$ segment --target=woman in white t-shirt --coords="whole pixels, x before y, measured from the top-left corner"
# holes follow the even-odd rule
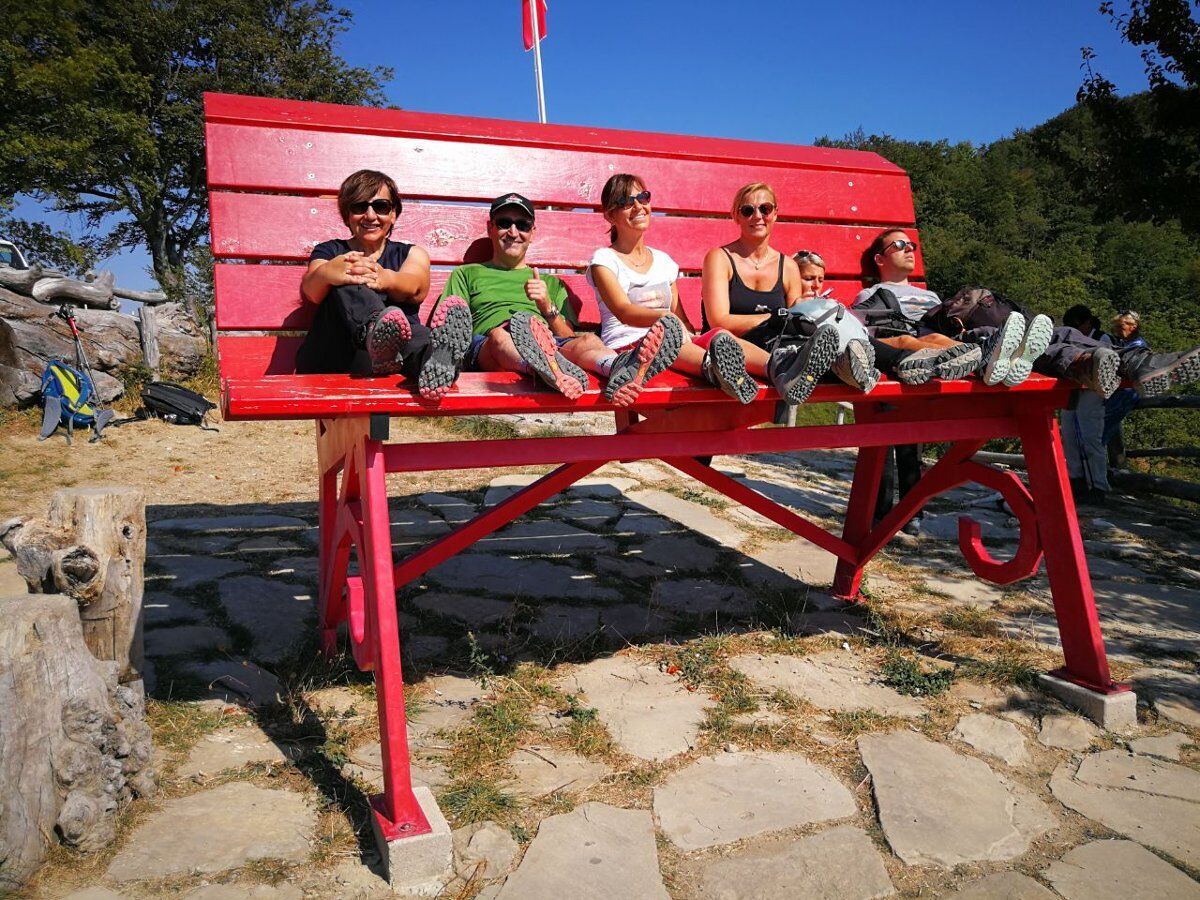
[[[596,249],[586,276],[596,293],[601,319],[600,339],[610,348],[620,351],[637,342],[660,317],[673,315],[683,321],[676,283],[680,267],[665,252],[646,247],[645,234],[651,223],[651,195],[642,178],[622,172],[609,178],[601,194],[604,218],[609,222],[611,246]],[[764,353],[757,348],[748,372],[743,342],[724,329],[715,329],[700,336],[685,335],[685,341],[671,368],[688,374],[701,376],[744,404],[756,398],[759,386],[750,373],[765,377],[765,365],[755,363]]]

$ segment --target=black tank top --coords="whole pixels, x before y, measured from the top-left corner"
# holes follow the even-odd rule
[[[786,291],[784,283],[784,259],[781,252],[779,260],[778,280],[773,288],[763,291],[749,288],[739,276],[734,259],[727,249],[722,248],[729,259],[732,272],[729,284],[729,313],[737,315],[752,315],[767,311],[772,312],[786,306]],[[702,317],[705,330],[709,329],[707,317],[702,308]]]

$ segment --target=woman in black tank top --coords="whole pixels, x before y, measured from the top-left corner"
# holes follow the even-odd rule
[[[774,333],[766,323],[777,310],[791,306],[800,299],[802,288],[796,261],[770,247],[770,237],[777,215],[776,195],[770,185],[755,183],[744,186],[734,198],[732,214],[741,231],[738,239],[722,247],[714,248],[707,253],[703,265],[703,315],[705,328],[720,327],[761,348]]]

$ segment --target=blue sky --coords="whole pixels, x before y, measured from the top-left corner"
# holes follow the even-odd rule
[[[1136,49],[1121,43],[1114,27],[1098,13],[1099,0],[1011,0],[1001,3],[944,0],[822,4],[792,0],[761,0],[752,4],[715,3],[710,0],[549,0],[549,36],[543,47],[547,110],[551,122],[807,144],[824,135],[839,137],[857,128],[907,139],[989,142],[1043,122],[1072,105],[1081,79],[1080,46],[1094,47],[1099,68],[1124,93],[1145,89],[1142,64]],[[340,38],[340,51],[352,64],[393,66],[397,77],[385,86],[389,101],[406,109],[512,119],[536,120],[532,58],[521,46],[519,0],[341,0],[354,16],[354,26]],[[129,252],[102,264],[117,273],[118,283],[138,290],[154,287],[145,253]],[[18,211],[69,229],[73,224],[25,202]]]

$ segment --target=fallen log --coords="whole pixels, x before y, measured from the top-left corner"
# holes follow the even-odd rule
[[[91,308],[115,310],[119,308],[119,302],[114,294],[113,286],[114,276],[110,273],[105,273],[94,281],[89,283],[65,277],[45,277],[35,282],[30,292],[33,299],[46,304],[58,304],[67,301]]]
[[[1125,455],[1130,458],[1142,458],[1159,457],[1184,459],[1191,458],[1200,458],[1200,447],[1168,447],[1166,448],[1156,448],[1130,449],[1125,451]]]
[[[166,294],[160,291],[140,291],[122,288],[118,287],[114,287],[113,292],[117,298],[129,300],[138,302],[144,305],[155,305],[168,302],[168,298]]]
[[[1200,484],[1179,479],[1125,471],[1109,472],[1109,482],[1115,487],[1181,499],[1200,504]]]

